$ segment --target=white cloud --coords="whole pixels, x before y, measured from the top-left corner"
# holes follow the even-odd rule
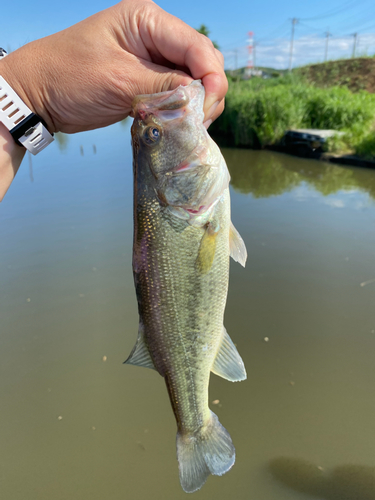
[[[344,208],[345,206],[345,204],[343,200],[342,199],[332,198],[324,198],[322,199],[324,203],[325,204],[335,208]]]
[[[290,38],[274,39],[271,43],[258,44],[256,48],[256,65],[260,66],[273,67],[279,69],[285,69],[289,66],[290,44]],[[311,35],[296,38],[294,42],[293,59],[293,67],[324,61],[326,38],[323,36]],[[334,37],[329,38],[328,53],[328,59],[335,59],[351,57],[352,53],[354,40],[352,36],[338,38]],[[371,55],[375,53],[375,33],[369,33],[358,36],[356,48],[356,55]],[[247,65],[247,46],[237,48],[237,64],[239,68]],[[235,50],[224,52],[227,69],[233,69],[236,61]]]
[[[293,198],[297,201],[301,202],[306,201],[313,199],[319,198],[321,195],[315,190],[309,186],[309,184],[303,181],[300,185],[293,189],[292,194]]]

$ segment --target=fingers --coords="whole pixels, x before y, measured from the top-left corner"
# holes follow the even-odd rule
[[[152,94],[175,89],[180,85],[187,86],[193,81],[192,77],[182,71],[176,70],[172,70],[164,66],[159,65],[149,61],[139,59],[134,61],[129,69],[126,80],[122,80],[121,83],[123,86],[123,95],[129,97],[131,103],[136,96],[143,94]]]
[[[205,106],[204,104],[205,119],[215,119],[223,110],[223,100],[227,91],[228,85],[224,70],[224,59],[221,53],[213,47],[212,43],[206,36],[202,35],[179,19],[167,13],[154,4],[147,3],[147,8],[152,10],[147,17],[143,15],[139,20],[139,27],[141,38],[147,49],[154,52],[156,48],[160,55],[177,66],[188,68],[190,75],[195,79],[201,79],[206,91]],[[178,79],[173,79],[173,83],[177,83]]]
[[[151,94],[175,89],[180,85],[185,86],[190,84],[194,79],[184,72],[177,70],[171,70],[166,67],[158,65],[148,61],[137,60],[133,63],[126,82],[126,91],[124,88],[124,94],[130,94],[131,102],[138,94]],[[209,115],[204,118],[206,128],[224,111],[224,98],[219,102],[215,102],[209,111]],[[208,84],[209,86],[212,82],[212,77]],[[207,76],[206,79],[207,86]]]

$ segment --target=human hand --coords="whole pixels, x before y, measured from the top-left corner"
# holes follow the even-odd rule
[[[219,116],[223,109],[227,83],[223,68],[224,63],[222,54],[214,48],[209,39],[173,16],[167,13],[150,0],[122,0],[119,4],[102,11],[67,29],[45,38],[30,43],[13,52],[0,62],[0,73],[29,107],[33,111],[44,119],[51,133],[58,131],[72,133],[106,126],[122,119],[131,113],[131,101],[136,95],[154,93],[173,89],[180,85],[187,85],[194,79],[201,79],[206,91],[204,112],[207,125]]]

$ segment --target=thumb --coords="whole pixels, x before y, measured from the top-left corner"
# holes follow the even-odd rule
[[[190,84],[193,80],[193,78],[183,71],[162,66],[149,61],[138,59],[138,63],[132,67],[132,75],[128,75],[127,85],[131,87],[126,92],[133,100],[137,95],[146,94],[152,94],[176,89],[180,85],[185,86]]]

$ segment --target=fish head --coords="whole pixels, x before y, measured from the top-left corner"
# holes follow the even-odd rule
[[[199,130],[203,120],[204,87],[197,81],[186,87],[180,86],[174,90],[155,94],[137,96],[132,103],[134,118],[132,129],[132,138],[137,140],[139,150],[142,151],[142,156],[148,157],[150,167],[156,177],[170,171],[185,159],[196,146],[199,140]]]
[[[173,208],[175,213],[185,219],[200,218],[215,203],[229,183],[229,174],[219,149],[209,136],[203,124],[204,88],[200,81],[195,81],[186,87],[180,86],[174,90],[156,94],[136,96],[132,105],[134,117],[132,128],[132,137],[134,153],[141,161],[143,165],[150,169],[155,180],[155,189],[161,202]]]

